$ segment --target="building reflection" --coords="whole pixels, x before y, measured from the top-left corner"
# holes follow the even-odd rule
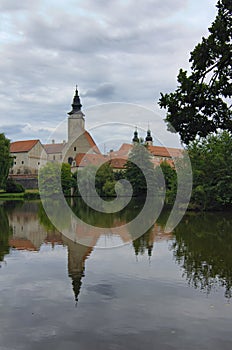
[[[150,257],[154,250],[156,243],[164,241],[171,241],[170,247],[175,261],[183,270],[183,275],[191,286],[210,292],[217,284],[225,288],[225,297],[231,298],[232,284],[232,261],[231,257],[232,243],[232,219],[230,213],[205,214],[197,215],[193,214],[185,216],[181,222],[171,234],[164,233],[166,219],[165,214],[159,217],[158,222],[152,225],[145,234],[134,239],[134,229],[133,225],[126,226],[127,230],[122,225],[119,231],[122,242],[132,241],[134,250],[135,256],[146,254]],[[80,244],[58,232],[49,220],[40,202],[10,203],[0,204],[0,266],[10,249],[24,250],[38,252],[43,244],[48,244],[53,248],[58,245],[67,246],[68,259],[67,264],[68,274],[72,281],[74,295],[77,302],[85,271],[85,261],[91,254],[101,237],[97,232],[78,226],[78,237],[88,237],[92,247]],[[107,217],[107,225],[115,226],[127,222],[135,215],[129,209],[116,215]],[[97,224],[102,227],[102,217],[89,211],[86,215],[92,225]],[[113,229],[109,236],[115,235]]]
[[[82,278],[84,277],[85,267],[85,262],[91,253],[93,249],[93,248],[81,245],[72,241],[66,237],[62,235],[63,243],[63,244],[67,246],[68,250],[68,272],[69,276],[72,280],[73,291],[74,293],[76,303],[77,302],[81,287],[82,283]]]
[[[27,202],[14,206],[9,206],[0,212],[3,217],[1,223],[5,222],[6,231],[11,232],[7,237],[7,247],[4,252],[9,254],[9,247],[13,249],[38,252],[43,244],[50,244],[52,248],[59,244],[67,247],[68,259],[68,274],[72,281],[73,290],[76,302],[78,299],[85,271],[85,264],[86,260],[90,255],[101,236],[94,232],[83,230],[79,226],[79,236],[89,236],[92,247],[82,245],[73,241],[56,230],[51,223],[43,209],[42,205],[38,202]],[[148,256],[152,254],[154,243],[164,239],[166,240],[171,238],[171,234],[165,234],[162,230],[162,226],[155,224],[143,236],[136,239],[133,244],[136,255],[143,254],[148,250]],[[131,241],[133,233],[127,232],[123,226],[120,231],[121,239],[125,242]],[[110,223],[114,225],[122,224],[122,220],[125,220],[125,215],[120,218],[115,215],[114,219],[110,218]]]

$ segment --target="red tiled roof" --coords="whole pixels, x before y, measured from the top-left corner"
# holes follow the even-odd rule
[[[112,158],[114,159],[109,159],[110,165],[115,169],[124,169],[125,165],[127,161],[127,158]]]
[[[88,142],[91,148],[94,148],[92,149],[96,152],[95,153],[101,154],[101,153],[95,142],[92,137],[89,133],[90,132],[85,131],[84,134],[84,135]]]
[[[168,158],[175,157],[180,157],[183,155],[183,151],[182,149],[166,147],[156,146],[148,146],[148,149],[151,154],[155,156],[162,157],[170,157]],[[122,144],[118,151],[111,152],[111,154],[113,157],[118,156],[128,156],[133,147],[133,145],[124,143],[125,144]]]
[[[9,241],[9,245],[13,248],[17,249],[18,250],[22,250],[37,251],[36,247],[33,244],[30,240],[21,238],[11,238]]]
[[[63,148],[65,147],[66,143],[53,143],[51,144],[47,144],[43,145],[47,153],[49,154],[62,153]]]
[[[84,167],[88,165],[91,165],[98,166],[102,164],[107,161],[108,158],[101,154],[92,154],[78,153],[75,158],[77,168],[78,167]]]
[[[133,147],[133,145],[132,144],[128,144],[124,143],[125,144],[122,144],[119,150],[117,150],[119,151],[114,153],[117,153],[121,155],[127,155],[129,154]]]
[[[30,140],[20,141],[12,142],[10,145],[10,152],[13,153],[29,152],[38,142],[41,142],[38,139],[36,140]]]
[[[168,158],[175,157],[181,157],[183,154],[183,150],[181,149],[165,147],[157,146],[148,146],[148,149],[152,155],[164,157],[170,157]]]
[[[109,162],[113,168],[123,169],[127,160],[127,157],[120,158],[115,156],[113,158],[110,152],[110,155],[94,154],[92,154],[78,153],[75,159],[77,168],[78,167],[84,167],[90,165],[99,166],[104,163]]]

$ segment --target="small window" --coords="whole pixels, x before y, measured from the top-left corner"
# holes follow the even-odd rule
[[[73,159],[74,158],[70,157],[68,158],[68,162],[71,166],[72,165]]]
[[[55,160],[55,155],[53,155],[53,160]]]
[[[24,164],[24,161],[22,161],[22,164]]]
[[[13,163],[16,165],[16,162]]]
[[[38,162],[38,165],[40,165],[40,162]]]
[[[74,151],[76,151],[76,147],[74,147]]]

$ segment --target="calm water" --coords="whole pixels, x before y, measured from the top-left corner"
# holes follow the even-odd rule
[[[173,233],[164,233],[164,227],[168,214],[164,212],[153,227],[144,235],[133,242],[117,248],[107,249],[91,248],[79,245],[55,230],[44,213],[42,206],[39,202],[0,202],[0,350],[72,349],[84,350],[101,349],[155,349],[162,350],[181,349],[185,350],[194,349],[232,349],[232,222],[231,213],[223,213],[199,215],[186,215]],[[139,208],[133,204],[120,214],[101,216],[97,213],[87,212],[80,203],[76,203],[74,211],[80,212],[93,223],[101,227],[104,223],[123,222],[137,213]],[[125,237],[131,233],[125,231]]]

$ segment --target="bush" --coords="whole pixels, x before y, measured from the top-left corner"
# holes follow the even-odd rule
[[[31,200],[33,200],[40,199],[40,195],[39,192],[25,192],[24,197],[24,199]]]
[[[9,193],[21,193],[25,192],[25,191],[24,187],[20,184],[17,183],[11,179],[8,179],[6,183],[6,192]]]

